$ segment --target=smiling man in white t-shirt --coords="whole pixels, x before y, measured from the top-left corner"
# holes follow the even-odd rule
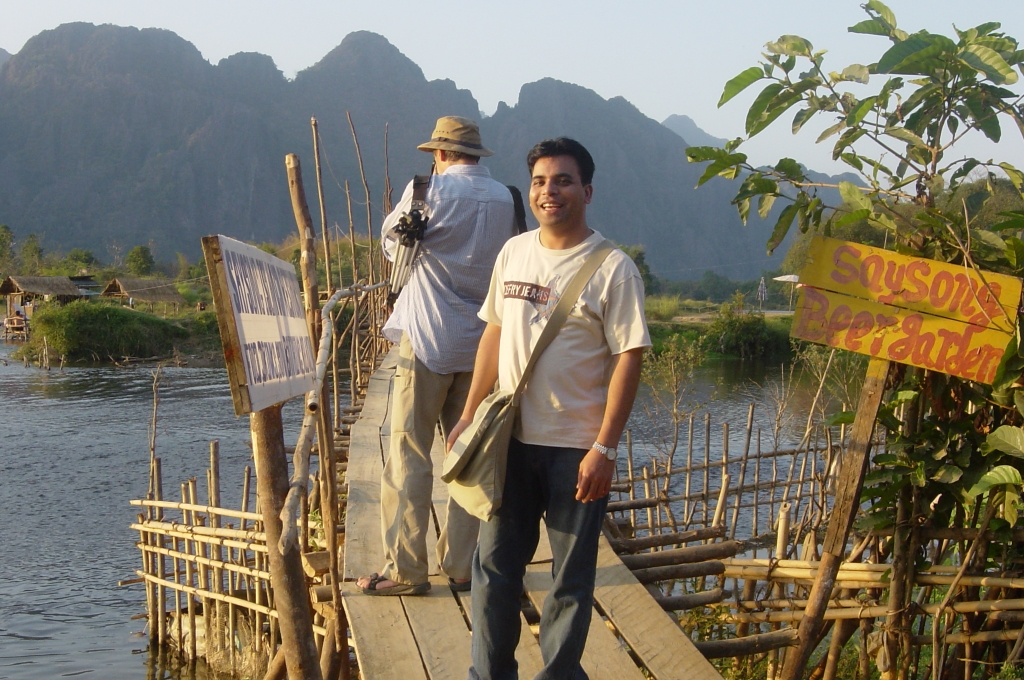
[[[548,680],[586,679],[580,663],[591,619],[598,541],[615,466],[616,450],[637,391],[643,350],[651,345],[644,318],[642,278],[630,258],[617,248],[607,257],[585,287],[558,335],[540,356],[522,396],[509,452],[502,506],[482,527],[473,565],[472,594],[474,624],[471,680],[504,680],[519,677],[514,654],[520,633],[520,602],[525,568],[537,548],[540,518],[544,517],[553,556],[552,574],[554,582],[543,607],[539,637],[546,668],[536,677]],[[497,258],[487,297],[478,315],[488,323],[479,343],[472,382],[462,417],[449,436],[449,448],[473,418],[476,409],[497,380],[501,389],[512,391],[520,379],[532,349],[571,278],[604,237],[587,226],[586,207],[592,196],[593,159],[584,147],[573,139],[559,138],[538,143],[526,157],[531,176],[530,205],[541,227],[509,240]]]

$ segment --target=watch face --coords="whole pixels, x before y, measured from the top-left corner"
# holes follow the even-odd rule
[[[608,460],[612,461],[616,460],[617,456],[617,450],[614,448],[607,448],[604,452],[605,456]]]

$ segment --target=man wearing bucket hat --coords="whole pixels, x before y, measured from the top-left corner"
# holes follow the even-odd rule
[[[494,262],[504,243],[517,232],[515,204],[510,190],[491,178],[488,169],[478,164],[479,158],[494,155],[482,144],[478,124],[464,117],[446,116],[438,120],[430,140],[416,147],[433,155],[434,171],[424,197],[429,217],[409,279],[395,302],[394,310],[382,332],[401,347],[393,385],[390,450],[381,479],[381,516],[385,563],[381,572],[360,578],[357,585],[368,595],[415,595],[429,591],[426,533],[430,531],[433,476],[430,452],[438,422],[445,437],[460,418],[471,381],[476,348],[485,323],[476,316],[486,295]],[[437,560],[453,588],[467,591],[480,521],[449,500],[446,521],[437,544]],[[382,223],[382,248],[393,262],[398,244],[396,229],[402,216],[412,208],[414,188],[410,182],[396,208]]]

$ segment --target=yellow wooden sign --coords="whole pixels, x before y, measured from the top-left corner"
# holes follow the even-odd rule
[[[1012,335],[999,330],[965,323],[804,286],[800,292],[791,336],[875,357],[912,365],[991,385],[1001,358]]]
[[[1006,318],[1015,321],[1021,296],[1021,281],[1015,277],[982,271],[984,282],[972,268],[920,258],[914,258],[878,248],[822,237],[814,237],[808,251],[807,264],[800,274],[800,283],[813,287],[971,324],[1014,332],[1013,326]]]
[[[879,358],[908,364],[991,385],[1005,349],[1014,335],[1014,328],[1007,318],[1015,321],[1021,294],[1021,282],[1018,278],[987,272],[977,273],[959,266],[816,236],[810,245],[808,263],[800,274],[801,286],[791,336]]]

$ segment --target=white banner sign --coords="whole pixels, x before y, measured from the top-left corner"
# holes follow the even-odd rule
[[[314,386],[315,364],[296,274],[292,264],[254,247],[224,236],[218,236],[230,301],[235,324],[251,410],[257,411],[307,393]]]

